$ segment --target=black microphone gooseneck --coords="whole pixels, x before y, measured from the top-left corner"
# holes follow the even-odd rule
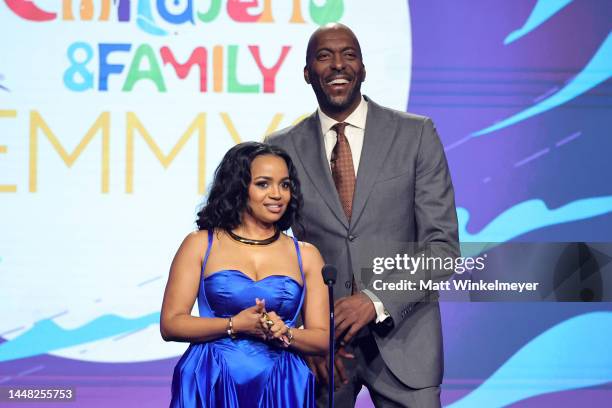
[[[337,270],[335,266],[326,263],[322,269],[322,275],[325,283],[328,287],[329,306],[330,314],[329,324],[330,326],[329,349],[328,376],[329,381],[328,386],[328,407],[333,408],[334,406],[334,347],[335,343],[334,320],[334,307],[333,286],[336,280],[337,274]]]

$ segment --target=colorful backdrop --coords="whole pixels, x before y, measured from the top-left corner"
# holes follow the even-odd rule
[[[352,27],[361,41],[368,77],[362,90],[380,104],[433,117],[444,144],[455,184],[461,240],[482,242],[531,241],[611,241],[612,221],[612,140],[609,135],[612,124],[612,5],[608,0],[430,1],[301,0],[283,1],[102,0],[98,1],[3,0],[0,9],[0,385],[75,386],[78,406],[167,406],[172,367],[187,345],[163,342],[159,335],[159,309],[170,262],[182,238],[194,228],[194,216],[220,156],[236,142],[262,139],[265,134],[294,123],[317,107],[313,93],[302,77],[306,41],[317,26],[338,20]],[[452,407],[553,406],[608,406],[612,398],[612,355],[607,346],[612,330],[612,305],[605,303],[442,303],[445,349],[444,404]],[[360,394],[360,407],[372,406],[365,393]]]

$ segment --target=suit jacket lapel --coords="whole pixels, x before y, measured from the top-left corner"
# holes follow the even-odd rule
[[[305,119],[302,125],[304,128],[303,132],[296,133],[296,137],[292,138],[297,154],[303,166],[311,181],[322,197],[332,212],[348,230],[349,226],[348,220],[342,208],[337,191],[335,187],[327,159],[319,120],[316,112]]]
[[[388,114],[378,105],[366,97],[368,104],[368,111],[365,130],[364,139],[359,167],[358,169],[352,210],[351,225],[355,225],[364,209],[368,198],[377,177],[384,163],[384,160],[394,138],[396,129],[396,121],[392,120],[392,116]]]

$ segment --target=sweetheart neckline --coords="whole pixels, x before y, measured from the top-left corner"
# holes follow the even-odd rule
[[[296,279],[292,277],[287,275],[273,274],[267,276],[261,279],[257,280],[254,279],[242,271],[235,269],[224,269],[213,272],[206,276],[203,276],[204,281],[205,280],[213,276],[225,271],[230,272],[238,272],[242,276],[246,278],[252,282],[255,283],[261,282],[269,278],[276,277],[287,278],[295,283],[303,289],[303,285],[299,283]]]

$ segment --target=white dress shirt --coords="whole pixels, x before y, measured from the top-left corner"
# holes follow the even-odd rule
[[[344,131],[351,150],[355,175],[357,176],[363,144],[368,107],[367,102],[362,96],[361,102],[358,106],[344,121],[347,125]],[[328,116],[319,108],[318,113],[321,125],[321,128],[324,139],[325,150],[328,163],[331,165],[331,158],[333,149],[337,141],[337,133],[331,128],[339,122]]]
[[[352,156],[355,175],[357,177],[358,170],[363,146],[368,106],[367,102],[362,95],[360,104],[357,107],[344,121],[347,125],[344,131],[350,147]],[[337,141],[337,136],[336,131],[331,128],[339,122],[328,116],[319,108],[318,111],[324,142],[327,161],[331,168],[331,158],[333,149]],[[365,288],[362,292],[368,296],[373,302],[376,312],[376,323],[381,322],[390,316],[385,309],[383,304],[375,294]]]

